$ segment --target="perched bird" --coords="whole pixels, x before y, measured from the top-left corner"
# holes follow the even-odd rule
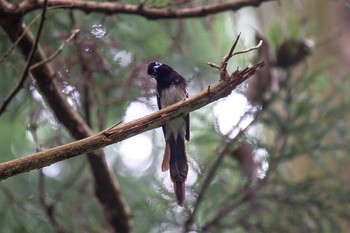
[[[288,68],[295,65],[300,62],[304,60],[310,55],[314,46],[314,42],[310,40],[306,39],[291,39],[285,41],[281,44],[277,50],[276,59],[276,66],[283,68]]]
[[[189,127],[189,115],[188,115],[174,119],[168,122],[162,127],[166,143],[165,151],[162,166],[162,171],[166,171],[170,168],[170,173],[171,179],[174,184],[174,188],[177,204],[183,206],[185,199],[185,183],[188,172],[188,165],[184,140],[189,141],[190,134]],[[166,107],[182,100],[188,97],[186,80],[170,66],[157,62],[151,62],[148,66],[147,73],[157,81],[157,101],[159,109]]]

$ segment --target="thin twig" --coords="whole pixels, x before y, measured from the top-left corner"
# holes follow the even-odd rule
[[[226,70],[227,66],[227,62],[231,59],[234,53],[234,51],[238,43],[241,33],[239,33],[229,52],[226,56],[225,55],[221,63],[221,69],[222,69]]]
[[[220,70],[220,66],[219,66],[212,62],[207,62],[206,64],[213,68],[215,68],[219,70]]]
[[[234,52],[232,56],[234,56],[240,54],[246,53],[251,51],[256,50],[259,48],[260,48],[263,43],[263,42],[261,39],[258,44],[258,45],[248,48],[248,49],[236,52]]]
[[[31,66],[30,65],[30,70],[34,69],[46,63],[50,62],[62,52],[66,44],[68,44],[71,40],[75,38],[76,36],[80,31],[80,29],[74,29],[71,34],[60,46],[57,50],[46,59],[42,61],[36,63]]]
[[[44,3],[38,30],[36,35],[34,44],[29,54],[26,66],[22,73],[20,80],[14,90],[7,96],[2,105],[0,108],[0,115],[4,112],[11,101],[13,99],[23,86],[26,79],[30,70],[31,63],[33,59],[37,49],[40,36],[43,29],[43,26],[45,21],[47,6],[48,0],[44,0]]]
[[[246,120],[246,117],[252,114],[254,114],[258,111],[253,111],[257,108],[253,106],[251,106],[240,118],[237,124],[236,124],[224,135],[223,136],[224,138],[229,139],[230,139],[231,134],[232,134],[236,131],[234,130],[239,130],[239,127],[241,123],[245,118]]]
[[[224,68],[225,70],[226,68],[228,59],[232,58],[233,56],[241,54],[250,52],[251,51],[256,50],[262,46],[263,42],[261,39],[258,44],[254,46],[247,49],[235,52],[233,52],[235,48],[237,43],[240,36],[240,34],[239,34],[228,55],[225,56],[222,61],[221,66],[214,64],[216,63],[211,62],[207,62],[206,64],[211,67],[219,70]],[[220,67],[225,64],[226,64],[225,67]]]
[[[0,63],[8,57],[16,47],[21,39],[25,36],[31,25],[38,19],[40,15],[37,15],[26,27],[22,33],[17,39],[11,46],[9,50],[3,54],[0,58]]]

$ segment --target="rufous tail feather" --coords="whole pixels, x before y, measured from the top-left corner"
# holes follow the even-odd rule
[[[170,147],[169,143],[166,143],[166,145],[163,159],[161,168],[162,172],[164,172],[168,170],[169,169],[170,157]]]

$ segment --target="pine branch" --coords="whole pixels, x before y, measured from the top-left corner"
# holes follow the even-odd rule
[[[236,11],[245,7],[256,7],[264,2],[275,1],[273,0],[244,0],[224,2],[189,8],[168,8],[148,7],[146,3],[140,4],[128,4],[117,2],[107,2],[86,1],[78,0],[74,1],[70,0],[50,0],[48,6],[63,9],[75,9],[80,10],[86,13],[122,14],[136,15],[144,17],[148,19],[156,20],[157,19],[172,19],[202,17],[227,11]],[[23,1],[19,4],[10,4],[4,0],[0,0],[0,5],[3,9],[5,13],[20,14],[25,14],[34,10],[41,8],[43,4],[43,0],[33,1]]]

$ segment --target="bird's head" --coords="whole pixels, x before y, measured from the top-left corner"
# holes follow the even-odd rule
[[[165,64],[158,62],[151,62],[148,66],[148,68],[147,73],[152,77],[156,79],[158,88],[166,88],[170,86],[170,85],[183,83],[185,89],[186,87],[186,80],[171,67]]]
[[[148,68],[147,73],[152,77],[158,80],[159,78],[162,79],[162,77],[165,77],[170,74],[170,73],[173,69],[169,66],[165,64],[163,64],[159,62],[151,62],[148,66]]]
[[[158,74],[158,72],[160,68],[163,64],[158,62],[152,62],[148,65],[148,69],[147,71],[148,75],[149,75],[154,78],[157,78]]]

